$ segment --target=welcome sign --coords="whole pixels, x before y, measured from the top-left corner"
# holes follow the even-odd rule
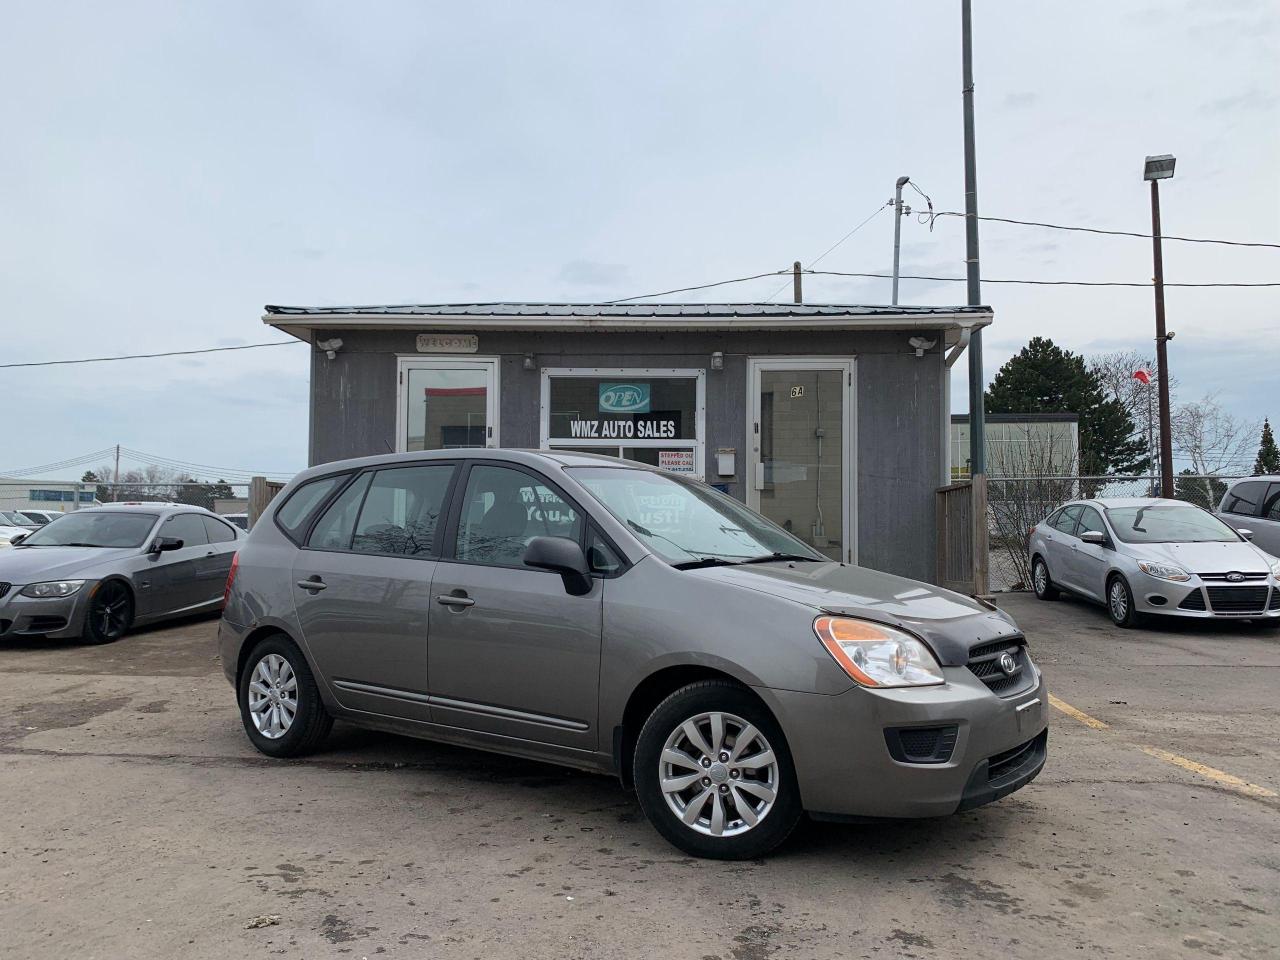
[[[650,384],[630,382],[626,383],[614,382],[600,382],[599,387],[599,410],[606,413],[629,414],[645,414],[650,412]]]

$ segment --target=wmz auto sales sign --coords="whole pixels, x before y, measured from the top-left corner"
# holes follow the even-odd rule
[[[674,419],[653,418],[644,420],[598,419],[570,420],[570,436],[574,438],[593,439],[677,439],[677,425]]]

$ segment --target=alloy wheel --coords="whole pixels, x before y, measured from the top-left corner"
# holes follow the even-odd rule
[[[286,658],[276,653],[270,653],[259,660],[252,673],[248,687],[248,708],[255,729],[263,736],[269,739],[278,739],[288,732],[294,720],[298,707],[298,681],[291,665]]]
[[[122,637],[128,626],[130,597],[126,588],[116,582],[109,582],[101,587],[93,599],[93,604],[89,614],[98,636],[105,640],[115,640]]]
[[[1109,592],[1109,602],[1113,619],[1119,622],[1125,621],[1129,608],[1129,601],[1127,589],[1123,583],[1117,579],[1112,582]]]
[[[1041,561],[1036,561],[1035,568],[1033,574],[1035,591],[1039,595],[1043,595],[1046,591],[1048,584],[1048,576],[1045,564]]]
[[[762,732],[746,720],[727,712],[706,712],[687,719],[670,733],[661,753],[659,763],[659,785],[667,805],[682,822],[697,833],[714,837],[731,837],[754,829],[766,816],[776,803],[781,780],[778,758]]]

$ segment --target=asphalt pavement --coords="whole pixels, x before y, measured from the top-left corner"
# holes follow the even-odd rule
[[[689,859],[660,840],[616,780],[338,725],[324,753],[294,762],[268,761],[250,748],[215,653],[213,620],[143,631],[105,648],[38,640],[0,641],[0,956],[21,958],[334,957],[708,958],[758,960],[770,957],[1277,957],[1280,944],[1280,631],[1239,624],[1177,624],[1154,630],[1118,631],[1096,607],[1013,595],[1003,601],[1023,627],[1054,694],[1049,761],[1037,782],[996,804],[940,820],[857,826],[806,824],[780,852],[761,862],[721,863]]]

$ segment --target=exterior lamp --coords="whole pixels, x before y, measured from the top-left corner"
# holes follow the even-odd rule
[[[712,370],[722,370],[724,365],[724,356],[722,351],[716,351],[711,354],[710,361],[710,366]]]
[[[1176,161],[1173,155],[1146,156],[1144,167],[1144,180],[1149,181],[1172,178],[1174,174],[1174,170]]]

